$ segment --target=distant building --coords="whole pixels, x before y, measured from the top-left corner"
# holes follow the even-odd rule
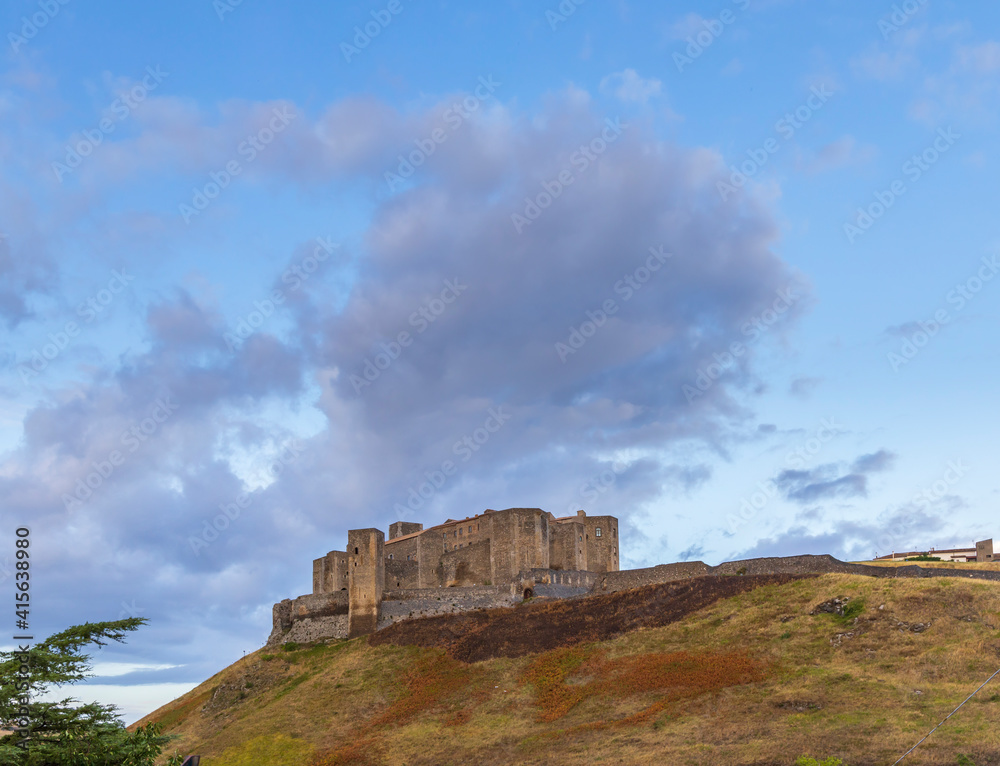
[[[922,551],[902,552],[893,552],[892,554],[876,557],[876,561],[887,560],[902,560],[925,555],[939,558],[943,561],[964,563],[969,562],[976,562],[981,563],[994,561],[993,540],[990,539],[976,542],[975,547],[960,549],[931,549]]]

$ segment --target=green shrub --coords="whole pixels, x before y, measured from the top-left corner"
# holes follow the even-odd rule
[[[958,754],[957,766],[976,766],[976,764],[967,756],[963,754]]]
[[[286,652],[291,652],[296,650],[299,648],[299,644],[295,642],[287,642],[282,645],[282,650]]]
[[[842,766],[843,763],[841,759],[833,757],[832,756],[821,761],[811,757],[805,756],[800,756],[795,763],[796,766]]]
[[[865,608],[865,602],[860,599],[856,599],[849,602],[844,608],[843,618],[846,620],[852,620],[863,612]]]

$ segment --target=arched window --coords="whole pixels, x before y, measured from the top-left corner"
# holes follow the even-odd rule
[[[602,536],[602,532],[601,527],[597,527],[595,531],[595,536],[599,538],[600,537]]]

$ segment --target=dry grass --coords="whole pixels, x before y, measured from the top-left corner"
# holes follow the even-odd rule
[[[897,560],[873,561],[861,561],[856,563],[874,566],[894,567],[915,565],[925,568],[966,569],[972,571],[1000,571],[1000,561],[984,562],[955,562],[913,561]]]
[[[607,763],[693,765],[793,764],[798,755],[839,756],[847,766],[891,763],[1000,666],[1000,584],[954,579],[879,579],[842,575],[827,576],[767,587],[718,602],[672,625],[633,632],[616,639],[550,651],[546,654],[463,665],[432,649],[369,645],[359,640],[285,653],[263,662],[259,654],[233,666],[151,717],[170,722],[185,751],[205,754],[202,766],[237,766],[254,738],[286,734],[299,753],[288,764],[527,764]],[[996,763],[1000,754],[1000,683],[994,682],[907,760],[907,764],[955,764],[959,753],[969,754],[975,764]],[[270,681],[218,709],[206,704],[215,688],[252,676]],[[810,611],[821,602],[843,594],[866,605],[855,621]]]

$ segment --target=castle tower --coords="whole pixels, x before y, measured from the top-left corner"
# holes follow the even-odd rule
[[[348,589],[349,599],[348,638],[374,633],[378,623],[383,592],[384,574],[384,533],[377,529],[348,530],[349,581]]]
[[[423,531],[423,524],[419,523],[398,521],[391,524],[389,528],[389,538],[390,540],[417,532]]]

